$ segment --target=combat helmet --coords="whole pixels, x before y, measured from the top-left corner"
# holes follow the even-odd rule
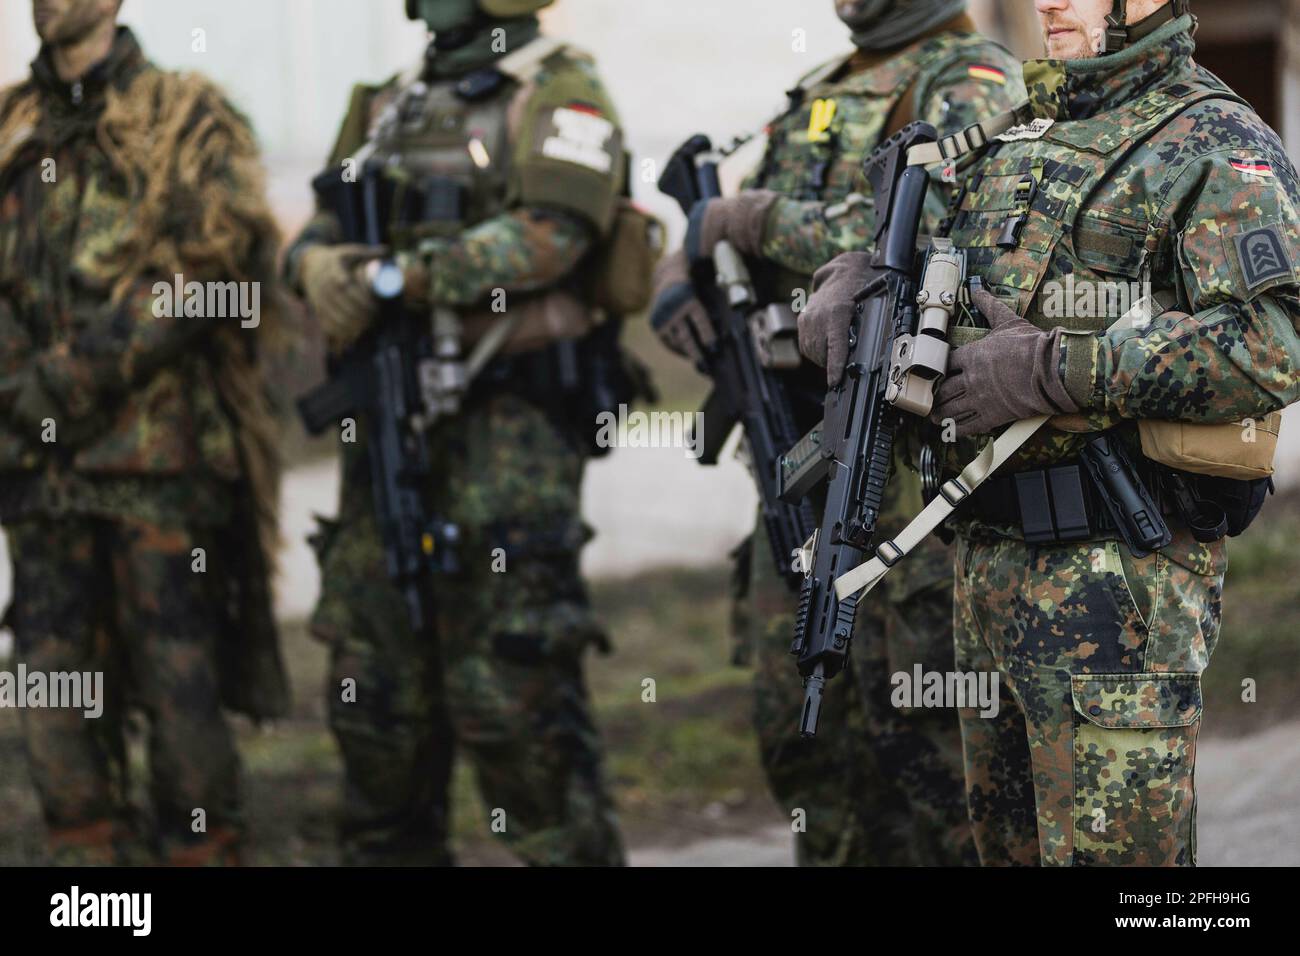
[[[494,19],[509,19],[529,15],[549,6],[555,0],[406,0],[406,13],[411,20],[424,19],[433,30],[441,29],[446,30],[469,25],[481,15]]]

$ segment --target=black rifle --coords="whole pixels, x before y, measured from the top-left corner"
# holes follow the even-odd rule
[[[370,269],[371,289],[378,302],[378,315],[371,331],[330,367],[330,380],[298,399],[299,414],[308,432],[315,436],[346,417],[364,418],[375,513],[385,551],[388,575],[404,595],[412,628],[421,632],[432,620],[431,574],[436,571],[452,573],[458,568],[455,548],[459,535],[456,526],[432,517],[423,499],[432,467],[423,432],[424,393],[421,387],[422,367],[431,361],[433,344],[429,329],[423,328],[402,308],[403,272],[391,258],[382,258]],[[312,184],[324,203],[335,210],[341,225],[343,241],[380,246],[386,233],[385,212],[391,208],[392,197],[379,164],[367,161],[357,182],[344,181],[336,169],[324,173]]]
[[[902,357],[925,352],[941,370],[946,368],[946,341],[919,327],[918,295],[920,291],[917,240],[928,183],[926,169],[906,163],[909,148],[938,138],[933,126],[916,122],[888,139],[863,164],[877,207],[873,257],[863,290],[856,296],[857,310],[850,332],[848,364],[840,384],[827,392],[823,424],[802,445],[810,465],[792,480],[787,462],[783,492],[788,499],[798,500],[824,479],[828,482],[824,515],[815,535],[800,595],[792,653],[806,684],[800,731],[805,736],[815,736],[824,683],[844,669],[851,641],[858,597],[837,600],[833,582],[860,564],[873,538],[890,474],[894,440],[908,392],[899,393],[900,378],[891,375]],[[945,306],[951,310],[964,277],[964,258],[948,251],[942,287]]]
[[[692,283],[696,295],[708,312],[717,338],[706,350],[702,370],[715,384],[701,412],[703,434],[694,436],[700,442],[701,464],[715,465],[728,436],[738,423],[744,428],[760,499],[761,509],[776,568],[792,589],[799,587],[799,577],[792,567],[793,553],[805,544],[814,527],[812,510],[806,503],[781,501],[778,470],[782,457],[802,436],[798,428],[788,387],[763,361],[756,329],[763,326],[766,311],[757,303],[755,289],[743,260],[728,243],[720,243],[718,250],[701,250],[715,258],[704,258],[692,265]],[[696,134],[674,153],[658,183],[659,190],[677,201],[688,216],[700,201],[721,197],[716,161],[704,158],[713,151],[709,138]]]

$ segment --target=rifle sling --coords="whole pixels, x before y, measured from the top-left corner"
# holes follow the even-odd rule
[[[943,162],[951,162],[985,148],[992,140],[1024,122],[1029,115],[1028,102],[1009,111],[945,137],[937,142],[920,144],[908,150],[908,166],[925,166]]]
[[[936,497],[894,539],[880,543],[872,559],[835,579],[835,589],[839,601],[869,593],[888,572],[937,528],[985,481],[1048,421],[1051,416],[1039,416],[1014,423],[993,441],[987,444],[978,456],[964,468],[959,477],[945,483]]]

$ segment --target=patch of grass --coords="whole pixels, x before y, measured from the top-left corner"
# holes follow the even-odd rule
[[[1256,523],[1244,535],[1227,543],[1229,558],[1220,638],[1203,681],[1208,731],[1242,734],[1262,729],[1279,720],[1294,718],[1294,702],[1300,698],[1300,641],[1296,632],[1300,602],[1300,494],[1291,493],[1270,499]],[[1255,703],[1243,701],[1244,681],[1254,682]]]

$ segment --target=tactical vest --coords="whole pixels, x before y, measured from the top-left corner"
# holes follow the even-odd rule
[[[1063,328],[1069,333],[1094,334],[1112,325],[1118,317],[1098,307],[1092,315],[1046,314],[1045,282],[1070,280],[1075,286],[1104,283],[1138,284],[1165,278],[1152,272],[1152,258],[1162,243],[1155,224],[1144,217],[1142,203],[1130,201],[1123,212],[1094,202],[1097,192],[1134,152],[1183,111],[1207,100],[1243,101],[1225,87],[1195,80],[1155,89],[1094,119],[1055,123],[1046,129],[1020,127],[1002,136],[956,196],[949,236],[966,254],[969,275],[980,277],[987,288],[1041,330]],[[1080,440],[1048,427],[1026,445],[1007,467],[1058,459],[1078,451]],[[1082,416],[1076,431],[1099,431],[1118,423],[1103,413]],[[952,343],[957,347],[986,335],[985,330],[961,326],[951,330]],[[1161,287],[1151,290],[1186,308],[1177,289]],[[968,442],[960,449],[949,447],[952,467],[972,452]],[[1149,206],[1159,208],[1159,195]]]
[[[904,51],[877,66],[839,81],[830,80],[850,62],[847,57],[834,60],[808,75],[791,94],[790,108],[769,128],[769,142],[763,161],[745,188],[769,189],[794,200],[837,202],[866,186],[861,177],[861,161],[884,140],[888,122],[907,96],[915,92],[915,80],[942,61],[987,45],[987,39],[973,34],[953,44],[951,34],[933,38]]]
[[[390,220],[393,226],[390,240],[396,249],[414,248],[423,237],[455,235],[465,228],[505,212],[512,154],[507,111],[522,82],[541,65],[537,60],[512,74],[509,56],[493,66],[459,77],[437,82],[407,78],[373,121],[368,145],[374,157],[384,161],[397,188]],[[559,48],[548,44],[547,50],[554,52]],[[518,52],[524,53],[541,40]],[[454,202],[447,191],[454,190]]]

